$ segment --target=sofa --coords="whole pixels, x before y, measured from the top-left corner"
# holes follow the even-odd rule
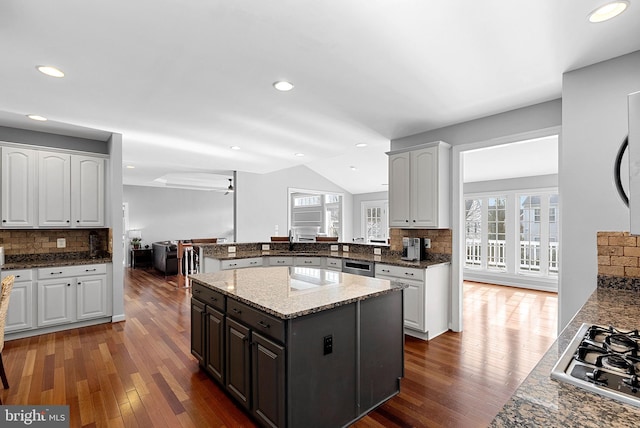
[[[162,273],[166,276],[178,274],[178,269],[177,244],[170,241],[161,241],[152,243],[153,248],[154,268]]]

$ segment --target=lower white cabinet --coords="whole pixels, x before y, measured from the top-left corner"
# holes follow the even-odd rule
[[[85,265],[51,268],[45,268],[37,269],[38,274],[37,291],[37,327],[43,327],[111,316],[110,286],[106,273],[106,265]]]
[[[25,270],[2,271],[2,279],[10,275],[14,275],[15,279],[13,288],[10,297],[5,327],[5,333],[10,333],[16,331],[31,329],[34,325],[33,318],[33,278],[31,269]]]
[[[392,265],[375,264],[375,277],[396,281],[400,281],[409,286],[404,291],[404,320],[405,334],[428,340],[441,334],[448,330],[449,314],[450,264],[446,263],[430,266],[426,269],[410,268]]]
[[[263,265],[262,257],[254,257],[252,258],[237,259],[227,260],[222,260],[221,265],[222,270],[234,269],[252,267],[258,267]]]

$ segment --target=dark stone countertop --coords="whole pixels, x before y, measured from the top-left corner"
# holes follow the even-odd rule
[[[41,254],[12,256],[5,256],[5,265],[1,268],[4,270],[13,270],[39,268],[46,267],[67,266],[91,264],[103,264],[112,262],[112,255],[108,253],[99,254],[99,257],[91,258],[88,252],[82,252],[78,253]]]
[[[619,402],[571,385],[551,379],[550,372],[583,323],[612,326],[624,329],[640,328],[640,289],[632,290],[598,287],[585,304],[559,336],[534,369],[491,423],[490,427],[579,427],[583,428],[610,427],[638,427],[640,423],[640,408]]]

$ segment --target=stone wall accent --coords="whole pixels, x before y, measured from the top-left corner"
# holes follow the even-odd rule
[[[100,229],[4,229],[0,230],[0,246],[4,247],[6,256],[17,256],[39,254],[85,253],[89,251],[89,233],[93,231],[97,232],[101,242],[101,246],[100,250],[106,251],[110,243],[109,234],[109,229],[104,228]],[[57,248],[57,238],[66,238],[66,248]]]
[[[638,245],[640,242],[636,236],[632,236],[627,232],[597,232],[598,275],[603,275],[619,277],[627,277],[640,278],[640,246]]]

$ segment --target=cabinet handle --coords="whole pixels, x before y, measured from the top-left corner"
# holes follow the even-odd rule
[[[240,314],[241,312],[241,311],[235,308],[232,308],[232,312],[237,313],[235,314]]]
[[[69,288],[71,284],[69,283],[67,285]]]
[[[98,270],[95,268],[93,269],[85,269],[85,272],[92,272]]]
[[[75,221],[78,223],[80,223],[80,220]]]
[[[50,274],[52,275],[61,274],[64,272],[51,272]]]
[[[20,278],[22,276],[20,275],[15,275],[16,278]]]
[[[387,269],[382,269],[382,272],[386,272],[388,273],[391,271]]]
[[[70,223],[70,220],[66,220],[66,223]]]
[[[232,263],[230,264],[228,265],[230,266],[237,266],[237,263]]]
[[[405,275],[414,276],[414,273],[405,272]]]
[[[262,321],[259,321],[258,324],[263,327],[266,328],[270,328],[270,325]]]
[[[82,283],[81,282],[77,282],[77,285],[81,285]]]
[[[218,300],[216,297],[210,297],[210,300],[214,302]]]
[[[410,221],[408,219],[404,221],[408,223]]]
[[[200,294],[201,292],[201,290],[197,289],[193,291],[197,294]]]
[[[313,262],[311,261],[304,261],[305,264],[310,264]]]

